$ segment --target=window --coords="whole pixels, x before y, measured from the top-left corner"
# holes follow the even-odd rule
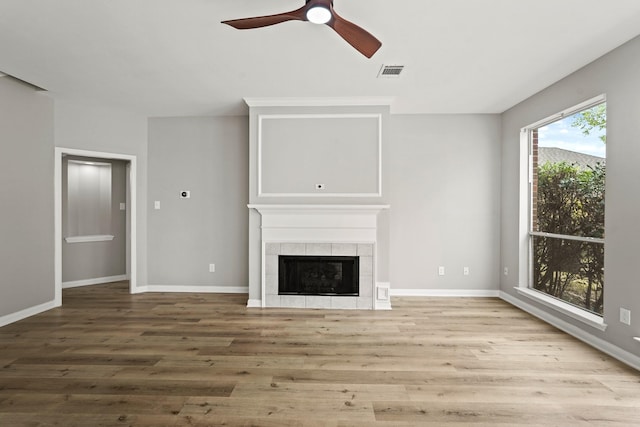
[[[530,147],[530,197],[529,260],[530,272],[529,287],[599,316],[603,314],[604,282],[604,243],[606,152],[606,104],[601,97],[588,103],[549,118],[527,128]]]

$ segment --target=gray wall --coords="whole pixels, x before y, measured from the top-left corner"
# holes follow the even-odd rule
[[[640,335],[640,300],[637,265],[640,252],[640,197],[638,191],[638,168],[640,164],[640,78],[640,39],[635,39],[513,108],[503,114],[502,149],[502,265],[509,268],[509,276],[502,276],[501,289],[515,298],[520,298],[513,288],[522,283],[523,271],[519,271],[518,254],[521,242],[518,227],[520,193],[518,189],[520,161],[519,132],[521,128],[560,111],[603,93],[607,94],[607,180],[606,184],[604,321],[608,324],[607,332],[602,333],[542,306],[537,307],[596,336],[626,350],[638,354],[638,343],[633,341],[631,337]],[[620,306],[632,310],[631,326],[622,325],[618,320]]]
[[[114,239],[110,241],[70,243],[63,240],[62,247],[62,283],[68,282],[125,275],[126,271],[126,210],[120,210],[120,203],[126,203],[127,167],[124,161],[91,158],[71,156],[65,156],[62,165],[62,238],[68,236],[67,227],[68,222],[67,203],[67,162],[71,159],[102,162],[111,164],[111,224],[109,234],[113,235]]]
[[[0,146],[2,150],[0,157],[0,198],[2,209],[0,225],[0,316],[7,315],[54,300],[54,234],[53,225],[54,207],[53,190],[54,156],[53,101],[46,95],[38,92],[7,77],[0,77]]]
[[[392,289],[485,290],[498,290],[499,277],[500,187],[500,115],[415,115],[401,116],[391,115],[389,169],[391,176],[390,204],[391,228],[390,268]],[[438,266],[445,266],[445,276],[438,276]],[[469,268],[469,276],[462,275],[465,266]]]
[[[246,287],[248,283],[247,266],[248,223],[248,117],[193,118],[158,118],[149,120],[149,284],[171,286],[221,286]],[[191,199],[179,199],[179,193],[183,190],[191,191]],[[153,209],[154,201],[161,201],[161,210]],[[209,263],[217,265],[215,273],[209,273]]]
[[[57,99],[55,103],[55,146],[61,147],[99,152],[132,155],[136,156],[137,164],[137,213],[136,217],[137,227],[136,239],[137,243],[136,259],[137,263],[137,286],[143,290],[147,283],[147,152],[148,126],[146,117],[114,108],[81,103],[64,99]]]
[[[260,174],[263,194],[326,194],[330,193],[343,194],[379,194],[380,119],[377,115],[366,116],[322,117],[293,116],[287,117],[264,118],[262,121]],[[316,184],[325,184],[325,190],[316,190]]]

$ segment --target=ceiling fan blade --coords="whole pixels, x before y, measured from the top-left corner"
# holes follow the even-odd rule
[[[368,58],[371,58],[383,44],[378,39],[368,32],[360,27],[341,17],[331,8],[333,19],[326,24],[332,28],[346,41],[362,54]]]
[[[292,11],[279,14],[265,16],[246,18],[223,21],[221,22],[237,29],[250,29],[263,27],[273,25],[292,20],[306,20],[306,6],[302,7],[302,8]]]

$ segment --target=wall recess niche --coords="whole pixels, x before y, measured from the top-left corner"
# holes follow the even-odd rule
[[[378,114],[279,114],[279,115],[258,115],[258,196],[263,197],[381,197],[381,168],[382,116]]]

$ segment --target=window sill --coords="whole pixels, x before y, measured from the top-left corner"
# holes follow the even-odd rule
[[[88,235],[84,236],[78,236],[66,237],[65,240],[68,243],[85,243],[90,242],[111,241],[114,239],[114,235]]]
[[[553,309],[572,318],[597,329],[601,331],[605,331],[607,327],[602,317],[595,315],[570,304],[561,301],[538,291],[527,288],[515,287],[516,290],[519,294],[524,296]]]

